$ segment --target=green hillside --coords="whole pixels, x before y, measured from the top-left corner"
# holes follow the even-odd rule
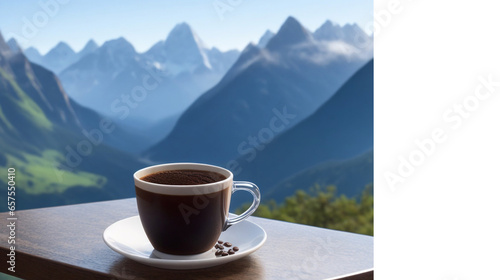
[[[82,132],[84,128],[78,123],[85,123],[87,131],[97,128],[103,118],[87,109],[79,108],[80,115],[76,115],[71,107],[72,102],[59,85],[57,78],[53,73],[39,66],[31,64],[21,53],[15,56],[3,57],[0,61],[0,166],[5,172],[9,168],[15,168],[16,194],[16,209],[25,209],[132,197],[134,193],[132,175],[134,171],[145,166],[134,157],[105,145],[103,138],[100,144],[91,143]],[[118,135],[105,134],[101,135],[107,140]],[[78,149],[80,143],[86,143],[84,152]],[[7,176],[0,176],[0,182],[7,183]],[[0,200],[5,199],[6,193],[0,193]],[[79,157],[71,163],[69,157]],[[0,210],[6,211],[6,203]]]
[[[0,68],[0,76],[8,82],[7,87],[11,87],[15,94],[13,95],[5,95],[4,97],[8,99],[18,108],[20,113],[22,114],[33,123],[38,126],[45,129],[52,130],[52,124],[46,116],[41,108],[22,90],[13,77]],[[4,120],[5,116],[1,119]]]
[[[64,160],[64,155],[56,149],[56,138],[62,137],[60,128],[55,133],[55,127],[40,108],[21,88],[12,76],[0,68],[0,78],[3,82],[2,97],[2,106],[8,106],[11,112],[16,112],[14,116],[5,114],[2,108],[0,112],[0,118],[2,125],[0,133],[2,148],[2,159],[0,166],[4,171],[13,166],[16,170],[16,187],[28,194],[61,193],[73,186],[80,186],[101,188],[107,181],[106,177],[88,172],[82,171],[64,171],[63,177],[57,168]],[[23,137],[32,137],[38,140],[45,139],[44,143],[31,143],[31,139],[27,139]],[[1,176],[0,181],[7,183],[7,176]],[[22,133],[20,129],[29,131]],[[68,139],[67,135],[61,139]],[[18,128],[19,124],[23,126]]]
[[[60,163],[64,161],[64,157],[59,151],[47,149],[43,151],[41,155],[35,155],[27,153],[21,153],[21,157],[6,154],[6,164],[0,167],[6,170],[10,167],[14,167],[18,176],[16,176],[16,186],[22,189],[28,194],[34,195],[39,194],[58,193],[62,193],[69,188],[76,185],[86,187],[102,188],[107,181],[106,177],[91,173],[82,171],[73,172],[67,171],[62,172],[56,169]],[[7,176],[3,176],[0,180],[7,182]]]

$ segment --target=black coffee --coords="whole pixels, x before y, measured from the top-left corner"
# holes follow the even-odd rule
[[[141,221],[146,233],[154,248],[163,253],[179,255],[188,255],[201,253],[210,250],[217,241],[225,222],[231,195],[231,187],[208,194],[178,195],[168,195],[155,193],[144,190],[136,186],[137,203]],[[193,170],[177,170],[173,171],[164,171],[145,176],[142,180],[154,183],[174,185],[193,185],[217,182],[227,178],[221,174],[213,172]]]
[[[179,169],[181,170],[172,170],[162,171],[145,176],[140,179],[142,180],[153,183],[171,185],[195,185],[212,183],[224,180],[227,177],[219,173],[201,170]]]

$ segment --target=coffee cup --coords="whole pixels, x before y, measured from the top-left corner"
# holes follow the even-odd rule
[[[134,173],[134,177],[137,203],[140,219],[145,232],[153,247],[161,253],[173,255],[195,255],[211,250],[217,241],[222,231],[250,216],[257,208],[260,202],[260,190],[254,183],[239,181],[234,181],[232,172],[224,168],[212,165],[196,163],[171,163],[152,166],[140,170]],[[235,217],[229,217],[231,194],[239,190],[243,190],[252,193],[253,201],[251,205],[244,213]]]

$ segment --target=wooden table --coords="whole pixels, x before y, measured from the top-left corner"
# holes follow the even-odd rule
[[[15,258],[15,273],[8,271],[7,255],[10,251],[8,241],[10,229],[5,225],[0,227],[0,272],[26,279],[185,279],[337,279],[373,279],[373,237],[254,217],[248,219],[264,228],[268,235],[268,239],[262,248],[249,256],[233,262],[211,268],[188,271],[166,270],[147,266],[128,259],[108,248],[102,238],[103,231],[114,222],[137,214],[136,202],[133,198],[129,199],[19,211],[15,212],[15,239],[16,243]],[[8,213],[0,213],[0,219],[6,225],[10,222]]]

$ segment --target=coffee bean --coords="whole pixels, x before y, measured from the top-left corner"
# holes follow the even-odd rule
[[[235,252],[239,251],[239,248],[235,246],[232,248],[230,247],[234,246],[229,242],[225,242],[221,240],[218,240],[214,247],[218,250],[215,253],[216,256],[226,256],[235,254]],[[224,251],[224,247],[228,247],[228,251]]]

